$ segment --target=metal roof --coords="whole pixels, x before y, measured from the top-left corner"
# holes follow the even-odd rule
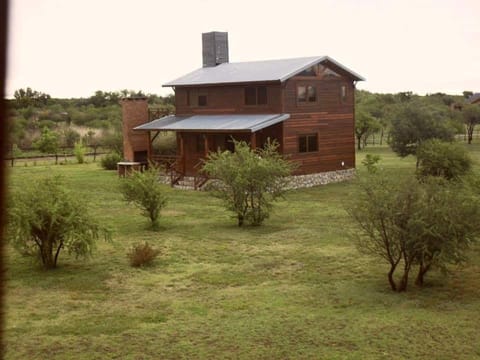
[[[317,56],[315,57],[309,57],[275,60],[245,62],[229,63],[223,63],[213,67],[203,67],[163,85],[164,87],[175,86],[185,86],[234,83],[284,81],[293,76],[312,66],[322,62],[330,62],[350,74],[354,80],[365,80],[363,77],[327,56]]]
[[[476,93],[474,94],[469,97],[467,101],[470,103],[474,103],[475,102],[479,99],[480,99],[480,93]]]
[[[291,118],[289,114],[255,114],[241,115],[235,114],[233,115],[203,115],[181,116],[169,115],[135,127],[134,130],[187,131],[211,131],[215,132],[226,131],[239,131],[254,132]]]

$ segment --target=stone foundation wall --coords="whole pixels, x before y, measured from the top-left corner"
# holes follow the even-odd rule
[[[324,185],[330,183],[340,182],[353,179],[355,175],[355,168],[326,172],[302,175],[291,176],[291,180],[288,189],[306,188],[320,185]]]
[[[305,188],[332,183],[345,181],[353,179],[355,175],[355,168],[350,169],[311,174],[291,176],[290,179],[290,183],[287,187],[287,189],[292,189]],[[194,177],[185,177],[180,184],[179,184],[174,187],[181,189],[193,189],[193,185]],[[166,184],[170,184],[170,176],[161,175],[160,178],[160,182]],[[199,190],[206,190],[208,183]],[[208,182],[214,181],[213,179]]]

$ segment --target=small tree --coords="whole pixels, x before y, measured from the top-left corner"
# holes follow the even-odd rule
[[[355,115],[355,135],[357,139],[357,149],[361,150],[362,146],[362,142],[365,146],[367,137],[376,131],[380,130],[381,126],[379,122],[372,116],[364,110],[358,110]]]
[[[80,142],[77,142],[75,145],[74,150],[74,154],[79,164],[83,164],[85,161],[85,155],[87,150],[85,146]]]
[[[474,129],[477,124],[480,124],[480,106],[470,104],[466,104],[463,108],[462,113],[463,121],[466,127],[467,133],[467,138],[468,144],[471,144],[473,136]]]
[[[55,156],[56,164],[58,164],[59,137],[57,133],[48,129],[47,127],[44,127],[41,134],[40,138],[35,142],[35,147],[43,153],[48,154],[54,154]]]
[[[377,173],[378,169],[378,163],[381,159],[382,158],[378,155],[366,154],[365,158],[362,162],[362,165],[364,165],[369,173]]]
[[[59,177],[53,177],[34,183],[22,188],[22,191],[14,194],[9,208],[8,237],[15,248],[23,254],[32,255],[39,255],[45,269],[56,268],[60,251],[64,249],[78,257],[86,257],[91,254],[97,240],[102,234],[108,239],[109,233],[95,218],[88,213],[88,205],[78,197],[66,189]]]
[[[210,153],[203,167],[203,171],[207,173],[210,177],[219,180],[212,183],[213,194],[225,202],[227,209],[235,213],[238,220],[238,226],[242,226],[246,220],[253,225],[261,225],[268,216],[273,202],[284,193],[288,181],[287,176],[291,174],[292,164],[284,159],[277,151],[278,143],[268,141],[263,149],[251,150],[248,144],[242,141],[234,141],[235,152],[221,151]]]
[[[129,203],[132,203],[137,207],[142,210],[142,214],[150,219],[152,229],[157,230],[159,226],[159,219],[161,210],[166,204],[166,199],[163,187],[159,181],[159,169],[150,164],[148,171],[140,172],[134,171],[129,177],[122,179],[121,188],[125,201]]]
[[[413,177],[402,180],[390,178],[380,173],[368,177],[360,182],[357,196],[347,211],[358,226],[360,231],[355,235],[359,251],[385,259],[389,263],[388,280],[393,291],[406,291],[408,283],[410,270],[418,265],[416,285],[423,285],[425,274],[433,267],[445,270],[448,264],[457,264],[466,260],[467,251],[480,234],[480,222],[470,220],[480,217],[480,204],[478,198],[473,198],[467,188],[455,183],[450,184],[442,179],[427,178],[420,184]],[[399,280],[394,274],[401,266],[402,270]]]
[[[427,176],[436,176],[442,177],[448,180],[457,179],[469,172],[472,166],[472,160],[466,150],[462,145],[455,143],[443,142],[437,139],[430,139],[421,144],[417,150],[417,156],[418,162],[417,175],[423,178]]]

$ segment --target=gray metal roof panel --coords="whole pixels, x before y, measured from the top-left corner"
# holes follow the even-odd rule
[[[180,131],[243,131],[254,132],[291,118],[289,114],[249,114],[241,115],[235,114],[233,115],[205,115],[177,116],[171,115],[158,119],[152,121],[134,128],[135,130]]]
[[[474,93],[474,94],[470,96],[467,100],[469,103],[472,103],[480,98],[480,93]]]
[[[213,67],[206,67],[198,69],[163,85],[164,86],[185,86],[234,83],[283,81],[318,63],[325,61],[330,61],[353,76],[357,80],[364,80],[364,78],[327,56],[318,56],[314,57],[308,57],[287,59],[245,62],[229,63],[223,63]]]

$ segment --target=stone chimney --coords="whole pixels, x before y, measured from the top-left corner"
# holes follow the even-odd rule
[[[149,121],[147,97],[129,97],[121,99],[122,113],[123,137],[123,149],[124,160],[129,161],[137,161],[145,163],[148,161],[149,141],[148,133],[143,131],[134,131],[133,128]]]
[[[213,67],[222,63],[229,63],[228,40],[228,32],[218,32],[214,31],[214,32],[203,33],[202,36],[203,66],[204,67]]]

